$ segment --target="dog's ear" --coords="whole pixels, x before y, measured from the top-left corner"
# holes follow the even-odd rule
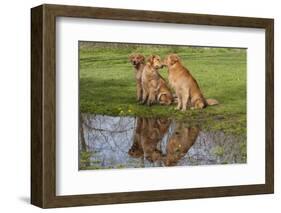
[[[174,54],[173,54],[171,55],[170,56],[170,64],[173,65],[178,62],[180,61],[180,59],[178,55]]]
[[[142,54],[141,56],[140,54],[141,62],[145,62],[145,58]]]
[[[152,66],[153,62],[153,61],[155,57],[155,55],[152,55],[147,58],[147,62],[151,64]]]

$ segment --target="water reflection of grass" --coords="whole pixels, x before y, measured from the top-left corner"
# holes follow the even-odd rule
[[[247,149],[246,140],[244,141],[239,144],[240,146],[240,152],[242,157],[242,161],[245,162],[246,162],[247,158]]]
[[[214,154],[220,157],[224,155],[224,148],[220,146],[216,147],[215,147],[214,151],[213,149]]]
[[[93,151],[81,151],[80,149],[80,155],[79,170],[93,170],[104,169],[104,168],[101,164],[101,160],[96,160],[98,159],[93,160],[93,159],[97,153]],[[113,168],[118,169],[127,167],[125,166],[127,165],[117,164],[113,167],[114,166],[107,166],[107,169]]]
[[[219,48],[169,47],[130,45],[122,46],[114,45],[108,46],[83,43],[80,47],[80,111],[85,112],[118,116],[166,117],[171,118],[191,124],[195,124],[199,123],[202,128],[213,130],[221,130],[233,134],[246,135],[246,51],[241,49]],[[147,56],[151,54],[157,54],[163,57],[170,53],[176,53],[182,57],[182,61],[191,71],[194,76],[198,81],[202,90],[206,97],[218,99],[221,105],[206,108],[206,109],[183,112],[175,111],[173,106],[156,106],[149,107],[136,104],[135,97],[135,83],[132,68],[126,57],[133,52],[140,52]],[[163,69],[160,73],[167,79],[167,70]]]
[[[90,169],[88,168],[92,169],[96,169],[103,168],[100,165],[100,160],[92,160],[91,158],[94,156],[95,152],[91,151],[80,151],[80,158],[79,169],[82,170],[87,169],[85,168]]]

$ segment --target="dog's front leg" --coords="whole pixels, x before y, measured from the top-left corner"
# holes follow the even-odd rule
[[[190,93],[189,95],[190,91],[189,89],[187,92],[183,94],[182,99],[182,111],[186,111],[187,105],[189,101]]]
[[[177,95],[178,99],[178,103],[176,109],[175,107],[176,110],[180,110],[182,106],[182,95],[181,97],[180,93],[175,94]]]
[[[157,95],[158,92],[158,88],[156,86],[158,85],[153,84],[152,85],[149,91],[148,103],[149,107],[150,105],[156,103]]]
[[[144,88],[143,87],[142,94],[142,99],[141,104],[145,104],[147,100],[148,96],[148,93],[146,89]]]
[[[141,83],[138,82],[137,85],[137,101],[140,102],[142,101],[142,87]]]
[[[150,91],[147,103],[148,106],[150,106],[156,102],[156,95],[154,91]]]

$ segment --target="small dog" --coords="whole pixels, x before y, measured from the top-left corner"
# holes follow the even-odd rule
[[[200,109],[204,108],[208,105],[214,105],[218,104],[218,101],[214,99],[205,99],[201,91],[197,82],[191,74],[188,69],[183,66],[181,62],[179,57],[175,54],[171,54],[166,57],[163,63],[163,65],[168,67],[168,79],[170,84],[174,89],[176,93],[178,100],[178,104],[176,109],[185,111],[188,105],[190,105],[192,109]]]
[[[151,55],[153,56],[148,57],[147,62],[143,70],[142,77],[142,87],[143,91],[142,100],[143,105],[145,103],[150,106],[152,104],[157,102],[157,101],[161,104],[163,104],[168,105],[172,103],[173,99],[172,93],[171,92],[162,76],[159,74],[158,70],[163,67],[160,57],[156,55]]]
[[[145,57],[142,55],[137,53],[129,56],[129,60],[132,64],[134,68],[136,84],[137,101],[141,102],[142,100],[143,91],[142,86],[142,75],[145,64]]]

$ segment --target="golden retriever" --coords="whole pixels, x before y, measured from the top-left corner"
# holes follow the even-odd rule
[[[162,76],[159,74],[158,69],[163,68],[162,64],[161,59],[158,55],[153,55],[147,58],[147,62],[143,70],[142,77],[142,87],[143,91],[142,100],[143,105],[145,103],[150,106],[152,104],[157,102],[157,101],[161,104],[163,104],[168,105],[172,103],[173,99],[172,93],[171,92]]]
[[[204,108],[208,105],[214,105],[218,104],[218,101],[211,99],[205,99],[201,91],[197,82],[188,69],[182,65],[180,58],[175,54],[169,54],[165,59],[163,63],[164,66],[167,66],[168,70],[168,78],[170,85],[174,88],[176,95],[178,99],[178,104],[176,109],[185,111],[188,105],[190,105],[192,109],[200,109]]]
[[[129,56],[129,60],[132,64],[134,68],[136,84],[137,100],[138,101],[140,102],[142,99],[142,91],[143,93],[142,85],[141,80],[142,82],[142,74],[145,64],[145,57],[143,55],[136,53]]]

